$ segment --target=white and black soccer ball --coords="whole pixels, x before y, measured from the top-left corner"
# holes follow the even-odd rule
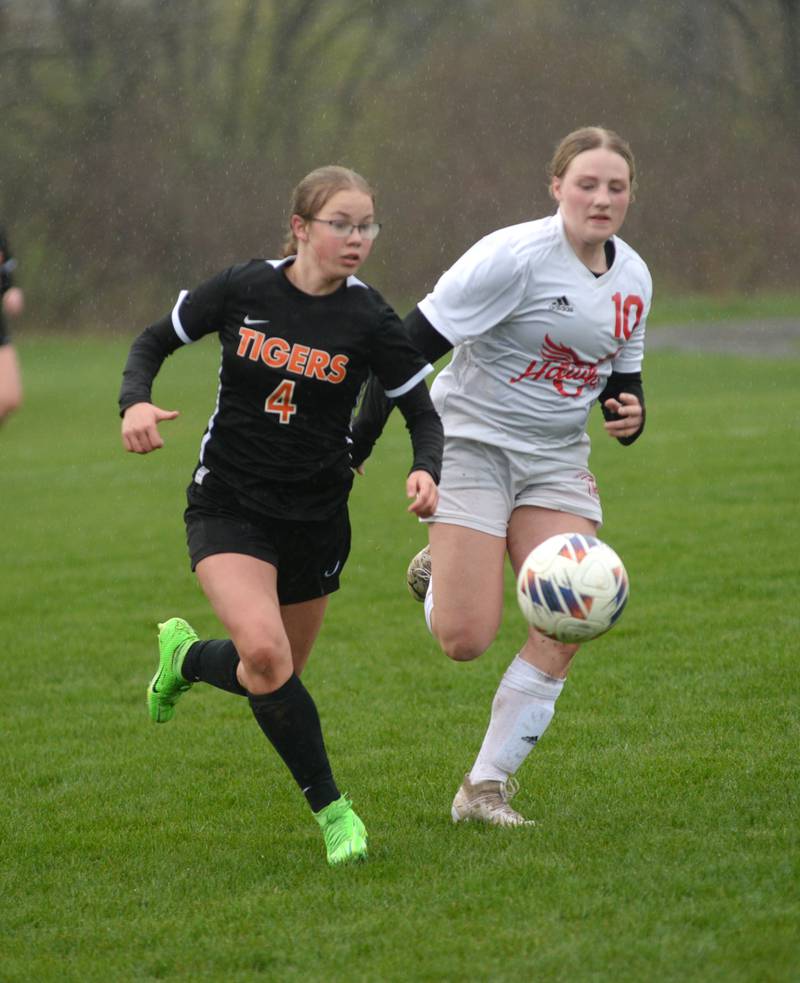
[[[517,595],[520,608],[527,622],[540,633],[564,643],[579,643],[595,638],[612,628],[621,615],[629,596],[629,581],[623,562],[612,548],[597,538],[579,533],[565,533],[550,537],[532,551],[522,565],[517,580]]]

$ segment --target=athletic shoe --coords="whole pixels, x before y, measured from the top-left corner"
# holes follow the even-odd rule
[[[409,564],[407,571],[407,585],[412,596],[419,602],[424,602],[431,577],[431,557],[430,550],[428,546],[416,554]]]
[[[509,806],[509,802],[519,789],[516,779],[510,777],[506,782],[487,780],[473,784],[467,774],[453,801],[451,812],[453,822],[473,820],[501,826],[512,826],[535,825],[535,821],[526,819]]]
[[[367,859],[367,833],[363,823],[353,810],[351,802],[345,794],[318,812],[313,814],[322,830],[326,847],[328,864],[333,866]]]
[[[176,702],[193,684],[185,680],[180,672],[185,656],[192,644],[198,640],[197,634],[187,622],[180,618],[172,618],[158,625],[159,631],[158,639],[160,656],[159,666],[147,689],[147,701],[151,719],[157,723],[164,723],[172,719]]]

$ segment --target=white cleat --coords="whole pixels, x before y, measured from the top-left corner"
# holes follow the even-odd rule
[[[510,807],[509,802],[519,789],[517,781],[511,776],[506,782],[487,780],[473,784],[467,774],[453,801],[451,815],[453,823],[472,820],[500,826],[534,826],[535,821],[527,819]]]
[[[420,602],[424,602],[431,577],[431,555],[428,545],[413,557],[407,569],[407,586],[413,598]]]

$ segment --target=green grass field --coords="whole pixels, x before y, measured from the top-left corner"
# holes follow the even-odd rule
[[[509,981],[775,983],[800,979],[800,871],[798,861],[798,674],[800,362],[654,352],[647,362],[648,428],[638,445],[623,449],[603,436],[595,419],[593,463],[607,510],[603,535],[624,556],[632,581],[631,601],[619,626],[579,654],[547,736],[520,772],[519,808],[539,821],[535,829],[502,830],[450,824],[449,803],[482,738],[494,688],[524,634],[509,584],[507,614],[496,644],[475,664],[452,665],[438,652],[403,584],[406,561],[424,543],[424,530],[406,513],[402,479],[410,457],[402,421],[394,420],[353,495],[354,552],[304,679],[319,706],[338,783],[351,794],[371,833],[371,861],[354,869],[328,870],[317,825],[241,700],[199,685],[186,697],[171,724],[156,728],[147,717],[143,693],[155,665],[155,621],[180,613],[206,636],[220,631],[187,567],[182,520],[183,494],[213,402],[217,348],[211,341],[170,358],[156,385],[156,400],[183,415],[163,429],[168,447],[143,459],[122,453],[115,397],[127,343],[121,341],[22,339],[27,406],[1,431],[3,684],[0,688],[0,981],[26,981]]]

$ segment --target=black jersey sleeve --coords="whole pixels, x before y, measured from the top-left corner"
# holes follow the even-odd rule
[[[441,420],[433,405],[426,383],[422,380],[408,392],[397,398],[396,402],[405,419],[411,438],[413,450],[413,463],[410,471],[423,470],[430,474],[436,483],[440,482],[444,437]]]
[[[453,345],[435,329],[416,306],[406,317],[403,322],[406,333],[414,346],[432,363],[436,361],[452,349]]]
[[[152,384],[165,359],[177,349],[219,329],[223,312],[226,290],[231,272],[229,268],[205,281],[192,291],[181,291],[171,313],[148,327],[134,340],[127,358],[119,398],[120,416],[129,407],[139,402],[151,402]]]
[[[644,429],[645,421],[645,402],[641,372],[624,373],[620,372],[612,372],[599,398],[599,402],[605,420],[612,420],[619,419],[619,415],[605,408],[604,402],[611,398],[618,399],[620,393],[625,392],[637,396],[642,407],[642,423],[637,432],[627,437],[617,438],[622,445],[630,445],[640,436]]]
[[[369,456],[375,443],[384,429],[387,420],[395,404],[395,400],[387,395],[379,379],[373,373],[367,381],[359,411],[353,423],[353,447],[352,451],[354,464],[358,466]],[[431,364],[452,349],[453,345],[437,332],[416,306],[405,318],[403,324],[405,334],[412,344]]]
[[[0,296],[13,286],[13,272],[16,266],[16,261],[13,255],[6,235],[3,229],[0,229]]]
[[[125,410],[136,403],[143,402],[151,402],[152,383],[165,359],[184,343],[174,330],[171,318],[167,316],[148,327],[135,339],[129,351],[123,375],[119,398],[120,415],[124,414]]]
[[[182,291],[172,312],[171,317],[174,330],[183,343],[189,343],[211,333],[215,333],[220,330],[229,285],[232,274],[242,267],[230,267],[203,282],[190,292]]]

